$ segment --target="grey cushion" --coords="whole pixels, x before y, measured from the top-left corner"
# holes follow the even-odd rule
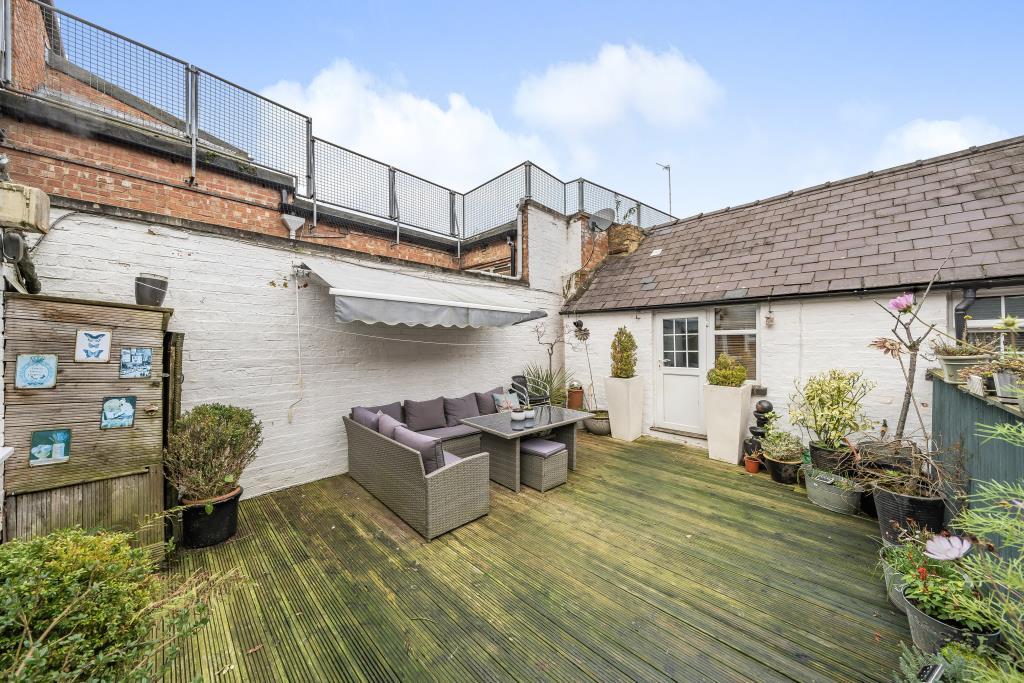
[[[487,392],[481,393],[475,393],[479,414],[484,415],[493,414],[498,412],[493,397],[494,394],[505,394],[505,389],[501,385]]]
[[[399,426],[395,428],[394,440],[419,452],[422,459],[425,473],[429,473],[444,466],[444,458],[440,440],[422,435],[404,427]]]
[[[566,450],[566,446],[562,443],[539,438],[529,438],[520,441],[520,452],[547,458],[561,451]]]
[[[456,426],[461,424],[460,419],[479,416],[480,412],[477,405],[476,397],[474,392],[460,398],[443,398],[444,411],[448,427]]]
[[[514,393],[496,393],[492,395],[492,401],[496,408],[495,412],[498,412],[498,409],[504,406],[504,410],[513,409],[518,409],[520,406],[519,397]]]
[[[444,409],[444,400],[441,396],[427,401],[415,401],[407,400],[404,405],[405,413],[405,422],[410,430],[417,432],[447,426]]]
[[[352,409],[352,419],[356,422],[372,430],[377,431],[380,412],[362,407],[356,407]]]
[[[423,431],[418,433],[429,437],[443,440],[447,440],[479,434],[479,430],[468,425],[460,425],[445,427]]]
[[[460,461],[463,458],[443,450],[442,455],[443,453],[444,466],[450,465]]]
[[[390,404],[379,406],[369,407],[365,407],[365,409],[371,411],[372,413],[381,412],[399,421],[403,420],[402,406],[400,402],[395,402]]]
[[[408,426],[388,415],[382,413],[378,413],[379,417],[378,430],[383,436],[394,440],[394,429],[399,426],[406,427]]]

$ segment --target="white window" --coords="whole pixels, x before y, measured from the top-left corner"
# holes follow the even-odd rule
[[[754,304],[743,304],[715,308],[713,329],[715,358],[721,353],[726,353],[738,359],[747,369],[748,380],[757,380],[757,324],[758,306]]]
[[[1004,351],[1010,342],[1010,336],[993,328],[1004,316],[1015,316],[1024,320],[1024,293],[1018,293],[995,296],[979,296],[966,312],[970,317],[967,321],[967,333],[968,341],[979,344],[993,342],[1000,351]],[[1017,334],[1017,349],[1024,349],[1024,334]]]

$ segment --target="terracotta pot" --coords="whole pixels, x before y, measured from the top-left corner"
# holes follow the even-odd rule
[[[567,394],[567,408],[575,410],[579,410],[582,409],[584,400],[584,389],[568,389]]]
[[[759,459],[746,456],[744,458],[744,464],[746,472],[753,474],[759,473],[761,464]]]

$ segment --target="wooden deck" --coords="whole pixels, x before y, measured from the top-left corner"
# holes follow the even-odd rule
[[[876,569],[877,527],[873,520],[848,518],[816,508],[790,488],[707,459],[702,452],[648,439],[631,444],[581,435],[579,468],[564,486],[542,495],[525,488],[519,496],[494,485],[490,515],[427,544],[346,475],[243,501],[239,536],[214,550],[178,552],[174,570],[243,568],[251,582],[218,604],[212,623],[185,647],[171,679],[185,681],[201,674],[207,681],[557,680],[808,681],[891,680],[901,640],[909,641],[905,618],[889,607]]]

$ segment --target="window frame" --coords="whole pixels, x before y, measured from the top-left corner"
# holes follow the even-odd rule
[[[976,319],[972,317],[966,320],[966,333],[990,333],[998,336],[999,352],[1004,352],[1005,335],[993,327],[1006,315],[1006,298],[1011,297],[1019,297],[1024,296],[1024,288],[1013,288],[990,293],[979,294],[976,299],[999,299],[1000,318],[994,318]],[[970,316],[971,312],[969,307],[965,313]]]
[[[761,305],[757,303],[738,303],[712,306],[708,310],[708,328],[710,333],[709,356],[709,369],[713,366],[718,353],[717,348],[717,337],[724,336],[753,335],[755,344],[754,348],[755,356],[755,376],[746,378],[747,383],[759,383],[762,372],[761,322]],[[718,309],[735,308],[741,306],[754,306],[754,327],[750,328],[723,330],[716,330],[716,313]]]

